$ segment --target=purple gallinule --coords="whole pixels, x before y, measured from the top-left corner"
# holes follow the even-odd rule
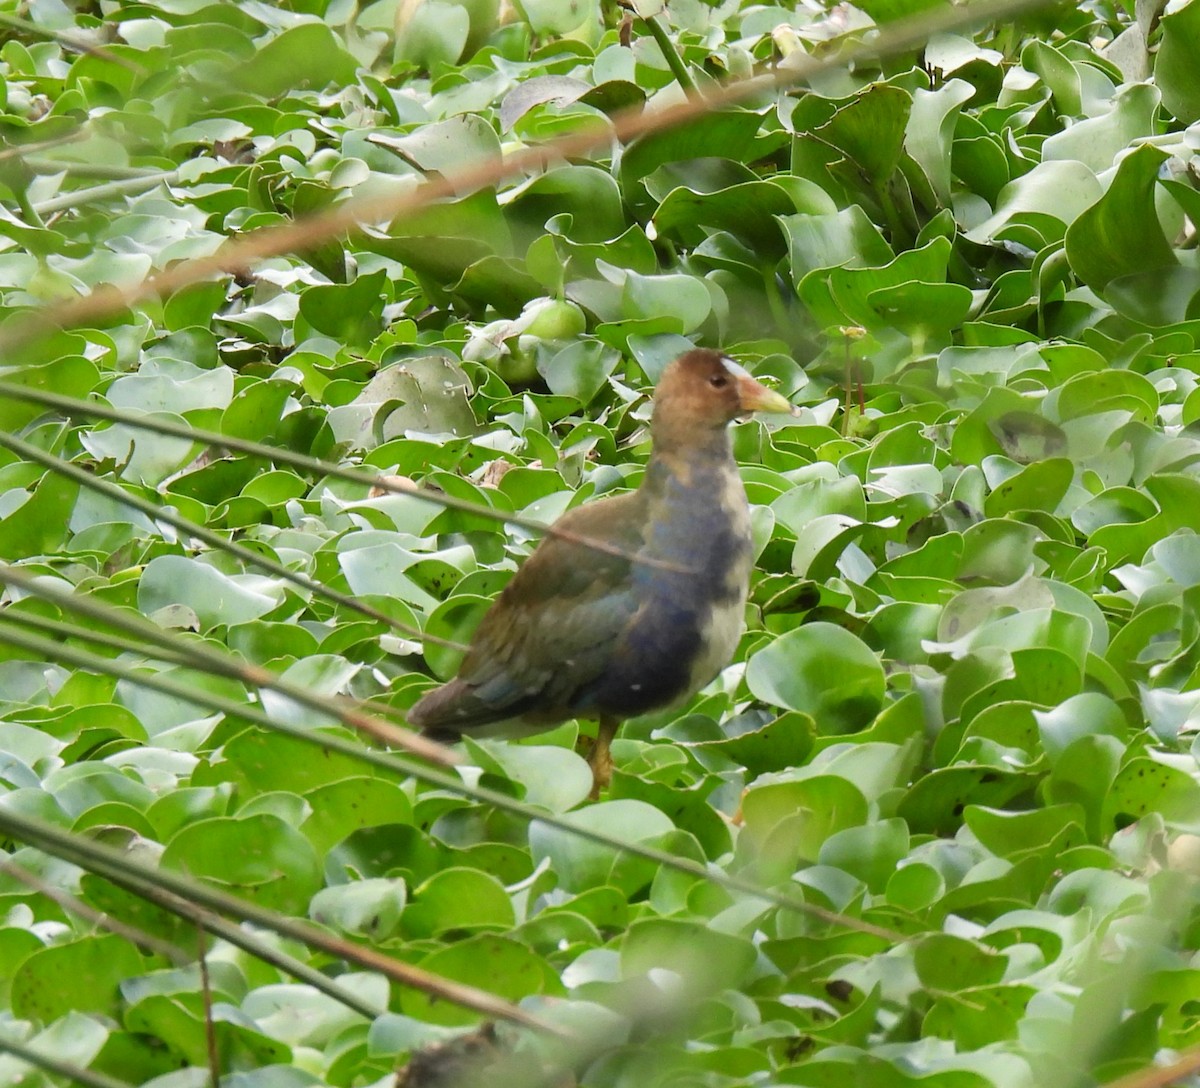
[[[598,735],[588,760],[594,775],[594,797],[611,776],[610,744],[622,720],[683,702],[713,679],[728,662],[740,637],[753,557],[748,501],[733,458],[727,424],[754,411],[793,412],[788,400],[760,384],[732,360],[713,350],[694,348],[667,366],[655,394],[651,427],[652,453],[638,490],[573,508],[556,523],[558,528],[617,547],[618,556],[553,536],[543,539],[480,622],[456,679],[424,695],[408,713],[409,724],[442,739],[456,739],[461,733],[504,721],[508,735],[539,732],[573,717],[599,719]]]

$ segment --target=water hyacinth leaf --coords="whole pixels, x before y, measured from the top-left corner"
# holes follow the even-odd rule
[[[1028,464],[993,487],[985,502],[984,513],[989,517],[1000,517],[1018,510],[1043,510],[1053,513],[1066,493],[1074,474],[1074,466],[1065,458],[1051,458]]]
[[[1065,237],[1067,256],[1075,273],[1084,282],[1100,292],[1113,279],[1176,264],[1174,252],[1164,235],[1155,209],[1154,190],[1160,167],[1168,155],[1152,145],[1144,144],[1122,158],[1112,183],[1105,194],[1071,223]]]
[[[352,680],[361,671],[361,665],[335,654],[316,654],[304,658],[288,666],[279,676],[284,682],[320,695],[333,696],[345,694]],[[302,707],[286,696],[266,688],[260,694],[264,711],[277,720],[299,724],[313,724],[314,714],[311,709]]]
[[[952,153],[955,124],[960,109],[975,93],[974,86],[962,79],[951,79],[935,90],[919,88],[914,91],[904,139],[904,148],[920,167],[934,192],[943,205],[949,203],[950,193]]]
[[[842,515],[827,515],[813,520],[806,528],[803,537],[798,539],[792,554],[791,569],[797,576],[818,579],[826,578],[834,564],[855,538],[860,536],[868,529],[868,525]]]
[[[650,864],[623,860],[610,848],[574,837],[564,831],[534,822],[529,828],[530,846],[535,860],[548,859],[562,887],[577,892],[609,883],[626,884],[636,889],[640,881],[648,881],[652,871]],[[565,817],[569,823],[604,831],[616,838],[634,842],[648,842],[671,832],[675,827],[665,814],[645,803],[630,798],[599,803],[569,814]]]
[[[321,785],[304,794],[310,813],[300,826],[300,831],[310,842],[317,854],[321,855],[361,828],[406,822],[411,816],[412,806],[408,797],[397,785],[381,779],[358,776]]]
[[[566,812],[574,808],[587,797],[592,785],[590,769],[582,758],[567,749],[541,745],[495,745],[488,748],[489,759],[500,766],[508,779],[524,787],[524,801],[556,813]]]
[[[107,1050],[113,1036],[108,1027],[82,1013],[70,1012],[34,1035],[27,1043],[35,1053],[50,1055],[77,1067],[88,1068],[102,1052]],[[0,1062],[0,1075],[14,1079],[19,1075],[16,1068],[16,1059],[6,1054]],[[103,1060],[97,1066],[103,1067]]]
[[[621,160],[621,189],[626,194],[633,193],[633,184],[665,163],[720,156],[740,163],[760,123],[760,118],[753,112],[718,112],[714,111],[681,125],[635,139],[625,151]]]
[[[876,84],[836,111],[829,121],[815,130],[814,135],[840,149],[850,157],[872,185],[879,185],[888,179],[897,166],[905,137],[905,130],[912,107],[912,97],[901,88],[884,84]]]
[[[1154,517],[1158,508],[1150,497],[1132,488],[1124,487],[1109,487],[1076,509],[1071,516],[1072,522],[1079,531],[1090,537],[1092,533],[1106,525],[1142,522]]]
[[[959,284],[934,284],[910,282],[871,292],[866,301],[877,317],[871,324],[882,321],[915,337],[938,332],[947,332],[958,327],[966,318],[975,301],[969,289]]]
[[[656,971],[670,971],[686,981],[691,999],[741,985],[747,977],[755,959],[754,947],[747,939],[717,932],[696,922],[681,919],[660,918],[638,921],[629,928],[620,948],[621,971],[626,977],[633,978]]]
[[[492,603],[491,599],[460,593],[439,605],[429,614],[425,630],[439,639],[465,646],[484,615]],[[427,661],[437,677],[441,679],[448,679],[455,675],[464,655],[464,651],[430,641],[424,645],[424,653]]]
[[[846,828],[829,836],[821,846],[818,862],[836,867],[860,879],[874,892],[879,893],[884,890],[899,861],[907,854],[909,847],[908,829],[901,819],[889,819],[858,827]]]
[[[406,21],[396,29],[403,31],[396,36],[395,61],[410,63],[424,69],[434,69],[437,65],[455,64],[462,55],[471,32],[470,13],[464,5],[444,2],[440,0],[427,0],[427,2],[407,10]]]
[[[365,243],[371,250],[403,263],[426,278],[426,284],[433,287],[456,282],[471,264],[489,255],[512,256],[512,236],[493,191],[484,189],[460,199],[425,206],[419,213],[392,222],[386,235],[375,232],[366,233]]]
[[[343,48],[331,30],[324,23],[314,22],[295,25],[272,39],[245,62],[235,67],[230,75],[235,85],[245,91],[268,97],[281,94],[297,83],[297,73],[302,73],[301,80],[319,91],[330,83],[343,84],[354,79],[355,61]]]
[[[1043,159],[1070,159],[1086,163],[1098,173],[1109,168],[1119,153],[1132,145],[1137,139],[1150,135],[1153,130],[1153,116],[1161,98],[1158,88],[1148,83],[1135,83],[1120,88],[1114,98],[1111,111],[1096,117],[1088,118],[1048,137],[1042,147]]]
[[[375,878],[320,890],[313,897],[307,910],[312,921],[376,942],[385,941],[397,931],[406,900],[406,889],[403,881]]]
[[[769,880],[773,874],[789,874],[800,860],[815,862],[825,841],[837,831],[863,824],[867,817],[867,801],[856,785],[845,777],[830,774],[789,781],[768,782],[756,785],[745,793],[742,804],[745,843],[739,842],[739,850],[762,879]]]
[[[1002,767],[957,765],[936,769],[918,781],[904,796],[897,811],[906,822],[912,832],[938,834],[955,825],[966,805],[971,803],[994,807],[1003,805],[1029,788],[1030,779],[1022,775],[1014,774]]]
[[[466,115],[428,125],[409,135],[397,138],[373,135],[374,142],[386,147],[423,172],[450,173],[457,167],[498,158],[500,153],[499,140],[492,128],[477,116]]]
[[[1166,106],[1181,122],[1190,123],[1200,119],[1200,77],[1189,60],[1200,43],[1200,13],[1194,5],[1186,4],[1164,16],[1161,22],[1162,40],[1154,63],[1154,72]]]
[[[790,270],[794,284],[801,290],[805,276],[815,271],[833,268],[881,267],[894,259],[895,255],[877,228],[856,204],[838,213],[791,215],[781,218],[780,223],[787,239]]]
[[[653,221],[659,233],[680,233],[685,235],[699,227],[726,231],[745,240],[764,261],[777,261],[786,251],[776,217],[796,212],[795,202],[785,189],[769,182],[752,181],[711,192],[699,192],[683,187],[674,188],[659,205],[653,216]]]
[[[883,322],[878,308],[888,292],[908,287],[911,292],[915,280],[923,281],[925,286],[933,287],[944,279],[951,248],[948,238],[937,238],[921,248],[901,255],[881,267],[864,269],[836,268],[830,271],[826,282],[817,277],[807,277],[801,285],[800,295],[820,322],[828,325],[836,319],[870,328],[876,327]]]
[[[50,1023],[65,1014],[91,1012],[116,1017],[119,1003],[118,987],[124,979],[141,973],[144,968],[144,959],[128,941],[112,935],[88,937],[34,951],[16,970],[11,983],[11,998],[17,1015]]]
[[[747,685],[755,696],[773,705],[810,714],[821,733],[844,733],[865,727],[881,707],[885,684],[883,670],[878,658],[864,643],[849,631],[829,623],[816,623],[788,632],[752,657],[746,672]]]
[[[405,934],[411,939],[439,935],[451,930],[494,930],[506,932],[512,928],[516,920],[511,900],[502,885],[494,878],[478,870],[467,868],[450,868],[440,872],[413,889],[402,919]]]
[[[0,546],[10,558],[20,559],[35,555],[55,554],[61,547],[65,538],[66,526],[79,494],[79,484],[49,472],[29,491],[10,491],[7,496],[10,514],[0,519]]]
[[[970,240],[984,244],[1002,238],[1009,228],[1024,223],[1040,223],[1049,227],[1054,236],[1047,241],[1062,237],[1066,229],[1087,208],[1093,205],[1102,195],[1101,187],[1093,172],[1081,163],[1070,161],[1045,161],[1009,184],[1000,192],[994,214],[965,233]]]
[[[276,581],[253,575],[227,575],[209,565],[183,556],[163,555],[151,560],[143,573],[138,590],[138,608],[147,616],[176,603],[193,609],[204,630],[219,625],[233,625],[255,620],[273,610],[282,600],[282,588]]]
[[[220,429],[222,433],[235,437],[245,438],[255,441],[263,441],[274,435],[290,399],[296,394],[297,388],[287,381],[268,381],[245,388],[236,392],[229,406],[222,415]],[[276,479],[280,479],[290,474],[279,473]],[[291,475],[290,480],[298,479]]]
[[[1116,811],[1110,812],[1108,820],[1104,818],[1103,809],[1108,802],[1109,788],[1118,771],[1123,745],[1117,737],[1110,735],[1085,735],[1070,742],[1059,754],[1045,786],[1046,798],[1053,804],[1078,804],[1086,813],[1089,840],[1096,841],[1119,829],[1114,826]],[[1144,804],[1147,798],[1143,793],[1139,801]]]
[[[562,985],[537,955],[524,945],[499,935],[487,934],[471,937],[442,948],[423,958],[419,964],[423,969],[444,978],[473,986],[510,1001],[517,1001],[532,994],[562,992]],[[453,1026],[475,1023],[477,1014],[420,991],[406,990],[403,996],[404,1007],[408,1015],[430,1023]]]
[[[300,314],[313,328],[337,339],[355,345],[366,345],[380,332],[384,298],[382,292],[387,275],[382,271],[358,277],[350,284],[317,285],[306,290],[300,297]]]
[[[950,934],[928,934],[915,946],[913,964],[918,976],[925,985],[935,990],[954,992],[999,982],[1004,975],[1007,962],[1007,958],[996,952],[989,953],[973,943]]]
[[[670,317],[673,331],[680,333],[693,332],[705,321],[712,309],[711,296],[702,281],[690,276],[680,275],[643,276],[629,270],[621,276],[621,316],[626,319]]]
[[[205,370],[189,362],[169,359],[161,359],[144,363],[138,373],[118,378],[108,389],[107,398],[114,407],[128,408],[147,413],[164,412],[178,413],[203,408],[228,408],[232,399],[234,386],[232,374],[224,369]]]
[[[310,759],[311,745],[293,737],[246,728],[225,744],[226,761],[214,766],[205,777],[212,781],[197,782],[199,786],[228,781],[252,792],[286,790],[302,793],[326,784],[343,780],[361,773],[363,764],[351,756],[327,751],[319,762]]]
[[[521,6],[522,16],[529,24],[532,30],[538,34],[567,34],[579,28],[582,23],[594,16],[596,6],[594,1],[570,5],[564,8],[550,0],[524,0]]]
[[[133,1004],[125,1014],[123,1023],[132,1033],[159,1041],[167,1047],[176,1067],[184,1065],[202,1065],[207,1061],[208,1041],[214,1036],[221,1053],[228,1054],[233,1061],[242,1061],[256,1065],[290,1062],[292,1055],[291,1048],[250,1026],[239,1010],[224,1003],[215,1003],[212,1012],[212,1033],[207,1030],[205,1008],[200,993],[171,994],[152,994]]]
[[[555,168],[539,175],[521,187],[505,204],[504,213],[516,236],[521,237],[523,233],[539,237],[552,218],[561,217],[559,224],[568,238],[575,244],[605,243],[625,232],[629,225],[622,208],[620,190],[610,174],[593,166],[573,165]]]
[[[500,125],[503,131],[509,131],[518,119],[535,106],[544,102],[553,101],[561,103],[575,100],[590,89],[589,83],[569,77],[547,75],[534,77],[522,83],[507,94],[502,102],[499,115]]]
[[[598,342],[580,340],[561,348],[548,357],[539,350],[538,370],[553,393],[573,397],[586,404],[596,395],[617,366],[619,355],[616,351]]]
[[[182,828],[167,845],[162,859],[164,866],[185,870],[267,906],[290,912],[301,911],[320,886],[318,862],[311,845],[298,831],[276,816],[263,814],[244,818],[214,818]]]
[[[757,719],[745,718],[737,732],[730,730],[730,723],[726,723],[726,739],[697,742],[699,749],[720,752],[754,773],[782,770],[788,767],[801,765],[812,747],[816,732],[816,723],[809,715],[795,712],[786,712],[771,720],[759,725]]]
[[[1082,110],[1082,91],[1079,74],[1072,63],[1062,52],[1045,42],[1031,41],[1024,48],[1021,55],[1021,63],[1026,69],[1037,74],[1049,88],[1058,112],[1068,116],[1077,116]]]
[[[1169,825],[1195,833],[1200,827],[1200,784],[1184,770],[1147,757],[1137,757],[1125,764],[1113,780],[1103,807],[1100,826],[1116,831],[1151,812],[1158,813]]]
[[[99,371],[95,363],[80,356],[69,355],[38,365],[20,367],[4,374],[5,381],[35,389],[45,389],[69,396],[84,397],[98,385]],[[43,411],[37,405],[11,397],[0,398],[0,423],[6,431],[16,433]]]
[[[443,355],[426,355],[408,359],[382,369],[350,403],[332,408],[327,415],[327,421],[336,439],[360,450],[412,432],[466,436],[475,433],[477,424],[467,398],[468,382],[459,364]]]
[[[926,660],[928,655],[924,644],[936,638],[937,626],[941,611],[937,604],[894,600],[880,608],[873,616],[863,632],[864,641],[872,648],[895,660],[915,664]]]

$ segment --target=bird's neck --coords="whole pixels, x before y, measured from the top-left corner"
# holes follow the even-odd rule
[[[686,483],[694,470],[734,466],[728,427],[698,429],[693,426],[678,428],[654,420],[651,429],[653,448],[647,475],[655,476],[664,472]]]

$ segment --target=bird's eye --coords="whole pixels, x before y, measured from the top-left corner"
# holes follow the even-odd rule
[[[726,375],[719,373],[712,375],[709,380],[712,387],[720,389],[725,387],[729,384],[729,380]]]

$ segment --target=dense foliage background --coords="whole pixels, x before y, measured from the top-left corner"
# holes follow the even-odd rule
[[[914,0],[785,6],[685,0],[622,11],[601,0],[256,2],[0,2],[0,581],[0,839],[0,1083],[210,1085],[278,1088],[383,1084],[417,1051],[407,1083],[515,1083],[595,1086],[834,1085],[1023,1088],[1101,1084],[1200,1046],[1200,294],[1200,2],[1049,4],[981,30],[956,9]],[[593,804],[574,723],[526,743],[468,742],[458,773],[380,752],[381,723],[456,668],[461,642],[547,522],[571,505],[637,483],[647,453],[648,394],[665,363],[690,342],[722,347],[804,407],[798,420],[740,423],[734,441],[754,510],[758,563],[738,659],[684,711],[624,727],[611,791]],[[365,957],[370,951],[495,995],[496,1033],[477,1033],[486,994],[448,995]],[[616,142],[609,126],[656,118],[691,95],[706,101],[688,120]],[[761,83],[735,103],[718,88],[769,71],[807,75],[804,89]],[[186,263],[265,227],[226,269]],[[410,202],[428,180],[452,194],[413,212]],[[917,18],[924,47],[886,49]],[[361,231],[329,215],[365,202]],[[311,225],[281,241],[268,231],[295,218]]]

